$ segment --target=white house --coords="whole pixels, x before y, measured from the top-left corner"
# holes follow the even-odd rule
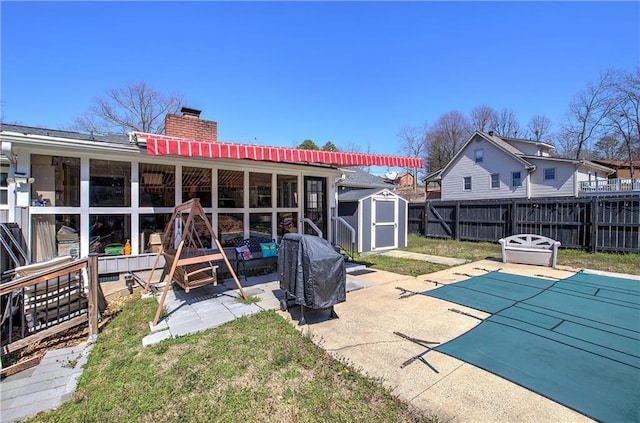
[[[614,170],[586,160],[577,160],[554,157],[550,154],[554,147],[547,143],[521,139],[498,137],[492,132],[487,133],[476,131],[438,175],[441,185],[441,197],[442,201],[481,199],[558,197],[563,196],[578,196],[580,184],[584,181],[606,181],[608,176]]]
[[[184,108],[181,115],[167,115],[165,121],[166,135],[135,133],[127,135],[99,135],[7,124],[0,127],[0,223],[17,222],[30,247],[31,262],[74,252],[83,257],[91,252],[108,253],[109,244],[124,244],[129,240],[133,256],[151,252],[175,206],[193,197],[198,197],[222,244],[229,247],[239,240],[254,237],[278,239],[288,232],[313,233],[332,241],[332,220],[337,208],[337,182],[341,180],[341,168],[347,166],[382,166],[419,167],[423,164],[417,159],[379,155],[316,151],[218,142],[216,122],[200,119],[200,111]]]

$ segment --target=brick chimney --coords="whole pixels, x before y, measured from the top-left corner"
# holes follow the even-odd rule
[[[217,122],[200,119],[200,110],[183,107],[181,108],[182,115],[167,114],[165,118],[165,134],[168,136],[192,139],[205,142],[217,142]]]

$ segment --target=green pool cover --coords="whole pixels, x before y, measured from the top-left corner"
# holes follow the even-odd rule
[[[469,332],[434,349],[491,372],[597,420],[608,422],[640,422],[640,281],[581,273],[559,281],[553,281],[498,272],[492,272],[465,281],[441,287],[423,294],[491,313],[490,317]]]

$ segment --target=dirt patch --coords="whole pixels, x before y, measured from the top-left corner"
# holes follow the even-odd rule
[[[24,365],[19,370],[23,370],[37,365],[47,352],[53,350],[76,346],[86,342],[88,337],[88,324],[83,324],[54,335],[48,338],[36,341],[29,345],[14,352],[2,356],[2,366],[4,370],[12,366],[21,367],[16,365]],[[124,303],[132,297],[116,297],[110,299],[102,316],[100,327],[108,323],[111,319],[117,315],[122,308]]]

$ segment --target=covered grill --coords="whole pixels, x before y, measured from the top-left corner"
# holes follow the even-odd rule
[[[281,309],[286,311],[290,300],[301,307],[301,316],[299,324],[304,324],[304,308],[315,309],[322,309],[331,308],[332,317],[336,317],[332,306],[346,300],[346,272],[343,256],[337,252],[329,242],[317,236],[288,233],[283,236],[278,252],[278,272],[280,283],[280,287],[286,295],[281,302]]]

